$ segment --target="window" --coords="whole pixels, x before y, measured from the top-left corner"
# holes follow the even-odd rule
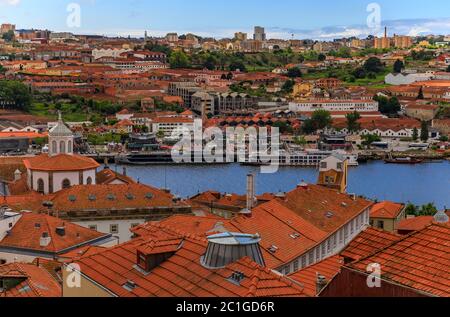
[[[72,141],[68,141],[67,150],[68,153],[72,153],[73,151]]]
[[[113,234],[118,234],[119,232],[119,226],[117,224],[114,224],[110,225],[110,233]]]
[[[327,167],[327,163],[326,162],[322,162],[321,161],[320,166],[322,169],[326,169]]]
[[[65,143],[64,141],[60,141],[60,153],[65,153],[66,151],[65,147]]]
[[[90,225],[87,227],[91,230],[97,231],[97,225]]]
[[[70,180],[66,179],[64,179],[62,183],[62,189],[66,189],[71,187],[71,185]]]
[[[44,183],[43,179],[38,179],[37,184],[37,191],[40,193],[44,193]]]
[[[88,177],[86,181],[87,186],[88,185],[91,185],[92,183],[93,182],[91,177]]]
[[[56,141],[52,141],[52,147],[51,152],[52,154],[56,154],[57,152],[57,143]]]
[[[3,265],[7,263],[7,260],[3,259],[0,259],[0,265]]]
[[[314,263],[314,250],[310,252],[309,255],[309,263],[310,265]]]
[[[307,260],[306,256],[303,256],[302,259],[302,268],[305,268],[307,265],[306,260]]]
[[[377,220],[377,227],[380,229],[384,229],[384,221],[379,220],[378,222]]]
[[[337,163],[337,168],[338,170],[342,170],[343,166],[342,163]]]
[[[294,262],[294,272],[298,271],[299,267],[299,261],[297,260],[295,261]]]

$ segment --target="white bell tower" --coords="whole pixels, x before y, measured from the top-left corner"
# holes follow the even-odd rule
[[[49,155],[52,156],[61,155],[59,154],[73,155],[74,136],[72,132],[65,124],[62,119],[61,113],[59,110],[58,117],[58,121],[55,127],[52,128],[49,132]]]

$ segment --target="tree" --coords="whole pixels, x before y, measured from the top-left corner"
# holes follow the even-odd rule
[[[401,73],[402,71],[405,67],[404,63],[400,60],[399,59],[397,60],[396,61],[393,66],[394,73]]]
[[[307,140],[306,140],[305,136],[295,136],[293,140],[295,144],[301,146],[305,146],[307,144]]]
[[[14,108],[22,110],[27,110],[31,103],[32,98],[29,90],[27,86],[20,82],[16,81],[2,80],[0,83],[0,100],[1,100],[7,103],[11,103]]]
[[[0,74],[2,74],[6,72],[6,70],[1,64],[0,66]]]
[[[416,127],[413,129],[413,133],[412,137],[413,141],[417,141],[419,137],[418,129]]]
[[[179,50],[175,51],[170,54],[169,61],[171,68],[176,68],[174,69],[181,68],[190,68],[191,66],[190,60],[188,56],[183,52],[184,51]]]
[[[14,41],[13,40],[15,36],[14,31],[11,30],[7,32],[2,35],[2,39],[8,42]]]
[[[423,88],[421,85],[417,99],[423,100],[424,98]]]
[[[322,62],[326,60],[326,55],[322,53],[321,52],[318,56],[318,61]]]
[[[370,149],[371,145],[375,142],[377,142],[381,141],[381,139],[378,135],[374,134],[366,134],[362,136],[363,142],[361,143],[367,147],[367,149]]]
[[[366,72],[363,67],[360,67],[356,68],[353,72],[353,76],[356,78],[361,79],[366,77]]]
[[[289,94],[293,92],[293,88],[295,84],[295,81],[291,80],[287,80],[282,87],[282,91],[287,94]]]
[[[429,138],[429,134],[428,123],[426,121],[422,121],[421,125],[421,129],[420,138],[423,142],[427,142]]]
[[[450,65],[449,65],[446,70],[446,72],[449,72],[450,74]]]
[[[216,69],[217,61],[213,56],[209,55],[206,59],[204,63],[203,62],[203,67],[209,70],[214,70]]]
[[[360,130],[360,125],[358,122],[359,119],[361,119],[361,117],[359,113],[355,111],[355,112],[347,114],[346,116],[347,122],[347,128],[349,132],[356,132]]]
[[[229,70],[232,71],[236,71],[238,70],[242,72],[246,72],[246,67],[242,61],[233,61],[229,66]]]
[[[315,129],[316,130],[322,130],[326,128],[331,126],[332,122],[332,118],[330,112],[326,110],[316,110],[312,115],[311,119],[312,119]]]
[[[369,73],[369,72],[378,73],[382,72],[384,70],[384,66],[379,58],[374,57],[370,57],[364,64],[363,67],[366,72]]]
[[[302,75],[301,70],[297,67],[293,67],[288,70],[287,76],[291,78],[295,78],[303,76]]]

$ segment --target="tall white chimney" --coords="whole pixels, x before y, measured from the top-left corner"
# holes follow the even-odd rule
[[[248,174],[247,177],[247,194],[246,201],[247,199],[247,204],[246,206],[248,210],[252,210],[255,205],[255,192],[254,175],[252,174]]]

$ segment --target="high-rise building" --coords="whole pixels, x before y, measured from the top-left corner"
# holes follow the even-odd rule
[[[384,36],[383,38],[375,38],[374,41],[374,48],[379,49],[387,49],[391,47],[391,40],[387,35],[387,27],[385,27],[385,31]]]
[[[15,31],[15,25],[11,24],[1,24],[0,29],[0,34],[2,34],[6,33],[10,31]]]
[[[411,37],[407,36],[400,36],[394,35],[394,46],[402,49],[411,47],[413,43]]]
[[[240,32],[236,32],[234,35],[234,39],[239,41],[243,41],[247,40],[247,33]]]
[[[265,41],[266,39],[266,35],[265,30],[264,28],[259,26],[255,26],[254,31],[254,40],[259,41]]]

